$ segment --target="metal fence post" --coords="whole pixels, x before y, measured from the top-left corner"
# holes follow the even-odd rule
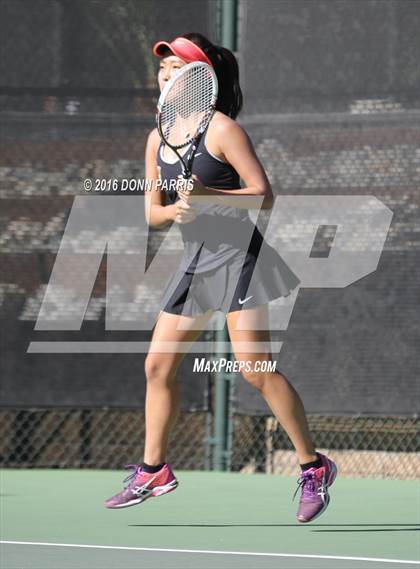
[[[232,51],[236,51],[237,16],[237,0],[220,0],[220,44]]]
[[[214,422],[214,434],[213,443],[214,445],[213,464],[213,470],[230,470],[232,446],[232,418],[231,407],[233,374],[221,371],[215,374],[215,399]],[[219,5],[220,22],[219,35],[219,40],[222,45],[230,50],[235,51],[236,47],[236,34],[237,0],[220,0]],[[215,335],[216,339],[216,357],[230,359],[230,354],[226,346],[229,341],[226,325],[222,328],[217,330]]]
[[[215,376],[215,398],[214,421],[214,443],[213,466],[213,470],[226,470],[226,466],[225,453],[227,445],[226,437],[227,433],[228,415],[228,395],[229,381],[228,383],[225,371],[219,371]],[[226,327],[216,331],[216,347],[215,354],[217,358],[227,357],[224,345],[227,340]]]

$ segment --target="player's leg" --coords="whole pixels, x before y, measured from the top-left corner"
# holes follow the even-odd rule
[[[196,317],[189,317],[162,312],[155,327],[145,364],[146,382],[146,396],[145,413],[146,431],[144,461],[143,465],[131,465],[134,471],[126,479],[127,484],[122,491],[105,502],[108,508],[119,509],[141,503],[148,498],[162,495],[172,491],[177,487],[178,483],[170,467],[166,462],[166,454],[170,432],[179,414],[179,401],[176,380],[176,372],[190,346],[198,337],[212,313]]]
[[[229,333],[236,359],[244,362],[251,362],[250,371],[243,371],[242,375],[251,385],[259,391],[290,438],[296,450],[302,469],[302,476],[299,484],[302,489],[301,500],[297,517],[299,521],[304,522],[310,521],[321,514],[329,504],[328,486],[332,484],[335,478],[336,470],[335,464],[323,455],[316,453],[312,440],[302,402],[297,392],[282,373],[257,371],[257,362],[264,361],[271,361],[271,354],[269,350],[270,340],[268,312],[268,305],[263,305],[251,309],[229,313],[227,317]],[[250,349],[256,342],[265,344],[267,348],[256,353]]]
[[[165,460],[170,430],[176,421],[179,414],[179,406],[178,387],[175,378],[177,370],[192,343],[196,341],[205,325],[211,316],[210,312],[198,317],[190,317],[162,312],[156,324],[145,364],[146,385],[146,397],[145,408],[146,430],[144,458],[145,463],[152,466],[162,464]]]
[[[271,353],[262,351],[257,353],[246,350],[257,343],[264,343],[269,351],[270,335],[268,328],[268,309],[267,304],[247,310],[228,313],[227,318],[229,333],[235,357],[238,361],[251,362],[252,371],[243,371],[242,375],[251,385],[259,391],[290,438],[296,450],[300,463],[304,464],[316,460],[317,456],[312,440],[302,402],[296,391],[281,372],[266,372],[254,371],[256,362],[272,360]],[[246,328],[242,330],[237,329],[238,321],[241,327]]]

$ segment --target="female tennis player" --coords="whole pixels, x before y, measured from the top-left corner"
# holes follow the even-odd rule
[[[243,378],[260,392],[294,445],[301,467],[299,486],[301,493],[297,516],[298,522],[308,522],[316,518],[327,508],[329,501],[328,489],[336,477],[336,465],[324,455],[316,452],[311,437],[301,399],[282,373],[258,371],[257,362],[271,361],[269,350],[264,348],[270,342],[268,304],[273,299],[288,295],[300,282],[281,258],[265,241],[249,217],[249,208],[272,208],[273,196],[269,181],[248,137],[235,120],[241,109],[242,101],[237,61],[229,50],[215,45],[197,32],[175,38],[172,42],[159,41],[153,48],[154,55],[160,58],[158,81],[161,92],[179,69],[193,62],[204,62],[213,69],[217,77],[218,93],[216,108],[198,145],[186,147],[183,157],[194,151],[192,191],[179,183],[169,192],[155,190],[146,194],[146,215],[149,226],[163,227],[173,222],[179,224],[185,247],[181,265],[167,286],[145,364],[147,383],[145,410],[146,426],[144,460],[141,465],[130,465],[133,470],[123,490],[105,502],[108,508],[124,508],[175,490],[178,483],[166,460],[169,435],[179,413],[176,373],[186,351],[185,346],[194,342],[215,310],[225,312],[232,348],[237,361],[253,363],[244,367]],[[156,128],[149,135],[146,150],[146,176],[148,180],[168,182],[182,178],[183,168],[175,152],[164,143]],[[158,348],[162,341],[176,346],[173,352],[162,353]]]

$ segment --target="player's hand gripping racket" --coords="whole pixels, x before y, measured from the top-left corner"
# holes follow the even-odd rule
[[[182,165],[184,179],[191,178],[193,161],[201,138],[206,130],[215,111],[218,89],[217,79],[214,70],[208,64],[201,62],[193,62],[184,66],[175,73],[165,86],[160,95],[157,107],[157,128],[162,139],[177,155]],[[191,144],[191,148],[187,156],[179,151]]]

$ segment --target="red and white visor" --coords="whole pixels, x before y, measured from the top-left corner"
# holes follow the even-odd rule
[[[154,55],[158,57],[162,57],[167,49],[168,49],[175,55],[187,63],[198,61],[204,62],[213,67],[212,63],[202,49],[189,39],[181,37],[177,37],[172,42],[160,41],[154,45],[153,50]]]

